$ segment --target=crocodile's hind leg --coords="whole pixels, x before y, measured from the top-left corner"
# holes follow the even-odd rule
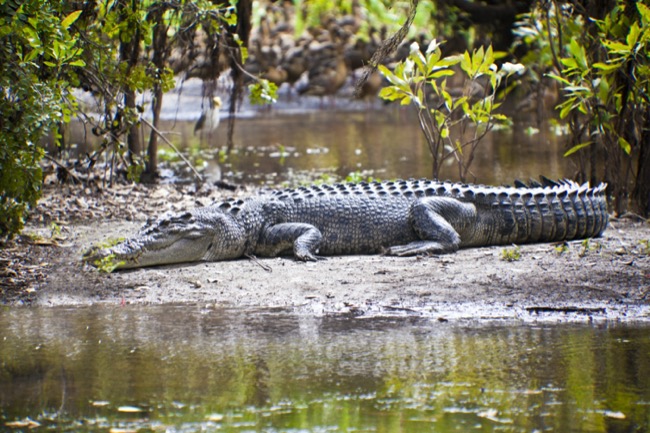
[[[455,227],[462,227],[473,223],[476,213],[474,205],[462,202],[454,198],[442,197],[429,197],[418,200],[412,205],[409,216],[409,223],[420,240],[414,241],[408,244],[388,247],[384,253],[388,255],[405,256],[423,254],[438,254],[455,252],[459,248],[461,241],[460,235]]]
[[[304,223],[281,223],[269,227],[264,230],[255,249],[255,253],[262,256],[275,256],[292,250],[296,259],[304,261],[315,261],[319,259],[317,255],[322,237],[321,233],[315,226]]]

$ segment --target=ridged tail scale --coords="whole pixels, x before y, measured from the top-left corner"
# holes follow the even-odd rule
[[[482,187],[472,190],[463,191],[464,199],[474,203],[477,209],[479,230],[483,233],[475,239],[483,241],[475,244],[511,244],[560,241],[596,237],[602,234],[608,223],[607,205],[605,192],[606,184],[590,187],[587,183],[580,185],[572,181],[564,180],[559,182],[553,182],[551,186],[515,187]]]

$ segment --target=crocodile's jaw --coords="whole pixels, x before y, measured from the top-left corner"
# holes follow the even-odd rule
[[[84,261],[105,270],[124,269],[208,260],[209,261],[226,260],[240,257],[244,253],[247,241],[243,228],[231,215],[223,212],[218,208],[199,208],[192,211],[165,216],[157,220],[151,220],[134,236],[112,247],[101,249],[92,249],[85,254]]]
[[[126,269],[170,264],[201,261],[205,258],[212,242],[212,233],[201,234],[195,233],[190,233],[185,236],[180,236],[172,238],[158,239],[147,237],[135,237],[106,250],[107,254],[112,255],[111,261],[117,265],[116,269]]]
[[[124,269],[207,260],[212,254],[213,244],[217,243],[227,225],[223,215],[210,216],[204,212],[186,212],[179,214],[165,216],[157,220],[151,220],[134,236],[112,247],[89,251],[83,259],[91,264],[100,267],[105,265],[113,269]]]

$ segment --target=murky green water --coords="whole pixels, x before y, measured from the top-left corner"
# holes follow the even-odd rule
[[[41,425],[35,431],[81,431],[370,432],[545,432],[642,432],[650,430],[650,330],[647,326],[615,325],[541,325],[449,323],[420,319],[305,317],[270,311],[203,309],[196,307],[123,307],[5,309],[0,312],[0,430],[27,430],[31,421]]]
[[[227,128],[226,121],[213,134],[193,135],[194,121],[164,121],[161,126],[169,139],[186,152],[205,175],[238,183],[267,183],[275,185],[288,180],[294,182],[329,174],[344,178],[353,172],[381,179],[432,177],[432,159],[413,110],[389,107],[359,111],[320,110],[303,113],[258,113],[255,117],[238,119],[235,134],[236,147],[231,155],[225,160],[218,155],[219,150],[225,149]],[[554,134],[547,125],[534,134],[528,133],[531,120],[516,121],[512,129],[491,132],[485,137],[476,153],[472,168],[476,180],[481,183],[494,184],[512,183],[515,178],[528,179],[542,174],[551,178],[562,178],[572,175],[571,161],[563,157],[563,137]],[[98,143],[99,139],[77,125],[72,129],[70,139],[72,143]],[[443,168],[441,179],[458,180],[458,167],[449,159],[449,164]],[[169,157],[174,158],[174,152],[162,142],[159,149]],[[183,164],[177,164],[180,171],[191,175]],[[149,133],[143,128],[143,135]]]

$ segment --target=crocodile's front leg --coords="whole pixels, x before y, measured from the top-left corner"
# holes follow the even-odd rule
[[[322,237],[320,230],[312,225],[304,223],[281,223],[269,227],[263,230],[257,245],[255,249],[255,253],[262,256],[276,256],[284,252],[293,251],[294,255],[298,260],[307,261],[314,261],[318,260],[317,255]]]
[[[464,203],[456,199],[445,197],[430,197],[421,199],[413,203],[409,216],[409,223],[420,240],[414,241],[408,244],[388,247],[384,253],[388,255],[407,256],[411,255],[451,253],[457,251],[461,243],[461,237],[457,229],[464,226],[471,225],[477,215],[474,205],[469,203]]]

